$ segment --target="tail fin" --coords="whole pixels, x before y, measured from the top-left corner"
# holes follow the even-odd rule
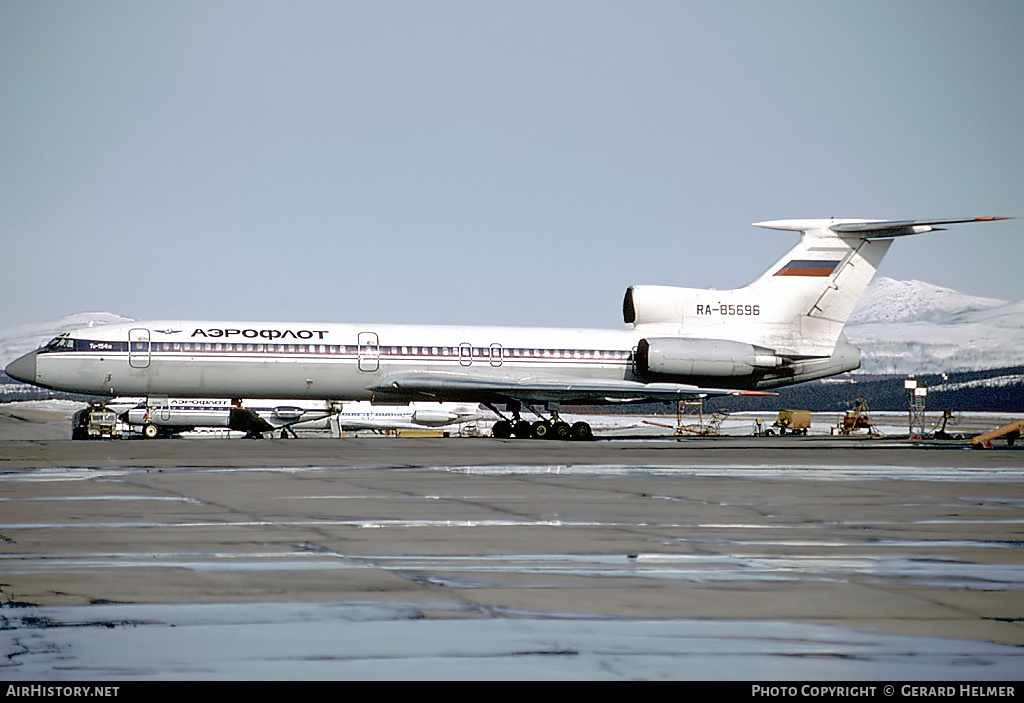
[[[800,242],[756,280],[743,288],[721,291],[638,285],[628,290],[624,309],[626,321],[681,336],[734,340],[773,349],[778,355],[793,357],[828,357],[833,353],[844,326],[895,237],[937,230],[935,225],[1008,219],[990,218],[897,221],[817,219],[803,220],[784,220],[754,223],[758,227],[801,232]]]

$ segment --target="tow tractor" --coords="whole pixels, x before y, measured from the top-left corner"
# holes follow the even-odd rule
[[[79,440],[93,439],[106,437],[118,439],[122,437],[122,431],[118,424],[118,418],[115,412],[99,404],[95,404],[75,413],[72,420],[72,440]]]
[[[770,437],[775,435],[774,428],[778,428],[780,435],[784,436],[788,433],[792,435],[806,435],[810,426],[810,411],[804,410],[780,410],[776,421],[770,426],[766,426],[760,418],[756,418],[753,432],[754,436]]]

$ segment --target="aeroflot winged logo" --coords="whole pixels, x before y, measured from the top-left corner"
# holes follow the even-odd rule
[[[308,340],[313,339],[323,340],[328,331],[322,330],[261,329],[211,328],[206,329],[196,328],[190,337],[223,338],[229,338],[238,336],[251,339],[260,338],[268,340],[281,339]]]
[[[826,277],[830,276],[835,269],[841,262],[840,260],[808,260],[792,259],[775,274],[775,276],[797,276]]]

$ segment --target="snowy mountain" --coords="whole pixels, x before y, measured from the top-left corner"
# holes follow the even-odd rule
[[[1024,301],[1012,302],[965,295],[953,290],[917,281],[897,281],[882,277],[873,281],[855,310],[846,329],[847,338],[862,349],[862,365],[859,373],[900,375],[1000,368],[1024,364]]]
[[[942,324],[950,323],[950,317],[1006,306],[1006,301],[965,295],[951,289],[935,286],[919,281],[899,281],[879,276],[873,280],[852,314],[848,324],[931,322]]]

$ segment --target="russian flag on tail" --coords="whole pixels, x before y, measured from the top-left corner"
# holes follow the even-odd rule
[[[794,276],[829,277],[832,273],[841,262],[841,260],[808,260],[792,259],[774,274],[776,276]]]

